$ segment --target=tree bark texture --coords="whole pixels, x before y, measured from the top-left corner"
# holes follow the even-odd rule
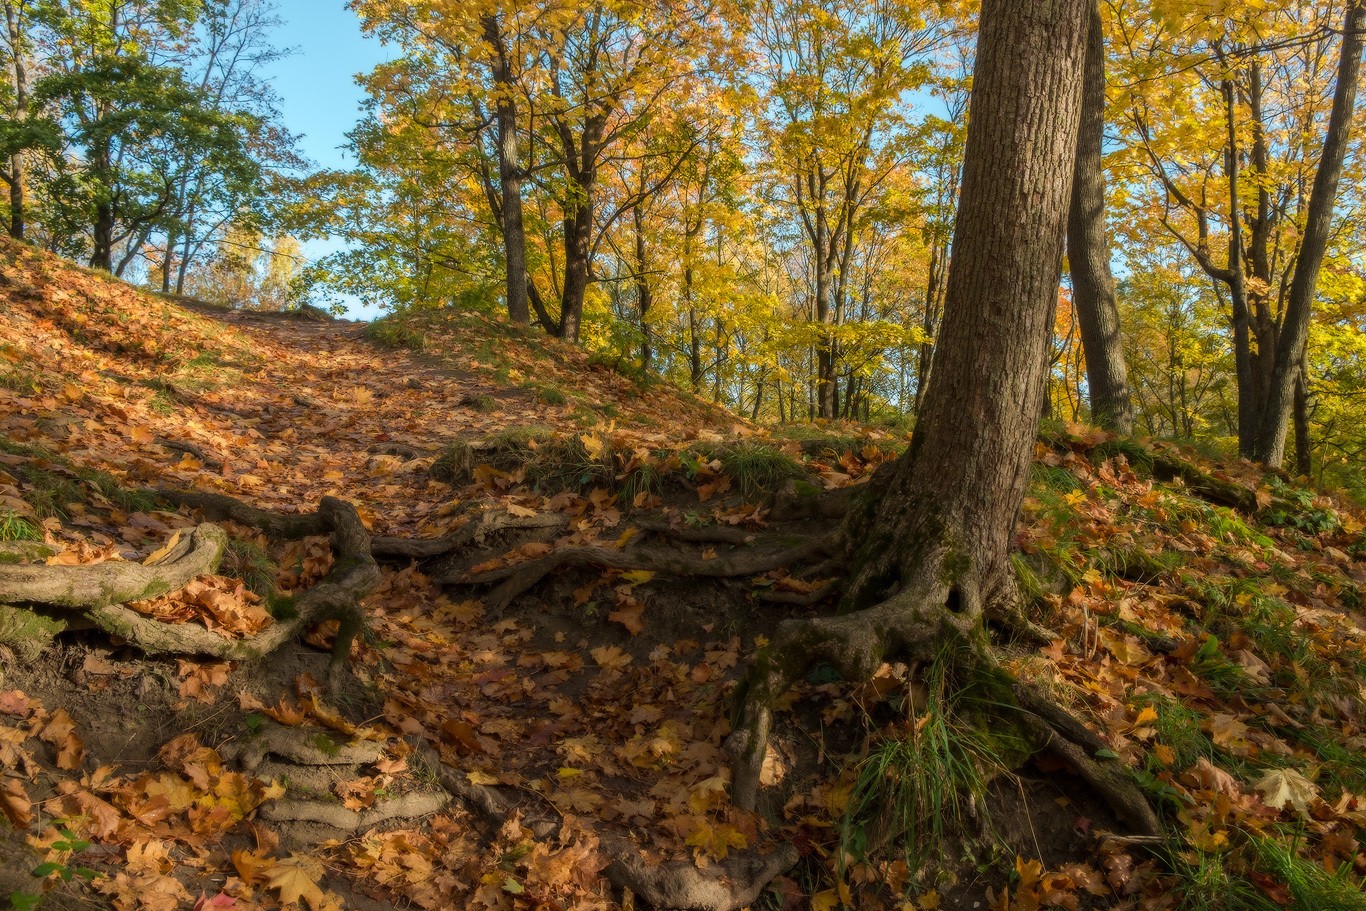
[[[1068,221],[1067,246],[1077,318],[1085,358],[1092,419],[1101,426],[1127,436],[1132,431],[1133,411],[1110,261],[1105,219],[1105,182],[1102,158],[1105,103],[1104,40],[1099,5],[1091,4],[1083,79],[1082,102],[1072,196]]]
[[[1366,7],[1361,0],[1349,0],[1345,17],[1336,85],[1322,152],[1308,206],[1306,224],[1292,280],[1286,310],[1275,345],[1275,358],[1253,456],[1271,467],[1279,467],[1284,459],[1286,437],[1295,388],[1306,344],[1313,301],[1322,264],[1326,254],[1337,195],[1350,136],[1360,74],[1363,39],[1362,29],[1366,27]]]
[[[514,83],[507,43],[497,16],[487,13],[482,19],[484,35],[493,50],[493,80],[498,93],[495,108],[501,205],[501,226],[504,244],[506,299],[509,318],[517,325],[530,325],[530,312],[527,283],[526,248],[521,190],[522,178],[517,131],[517,111],[513,99]]]
[[[1012,529],[1024,491],[1043,395],[1047,341],[1058,288],[1079,121],[1084,44],[1090,19],[1088,0],[1018,5],[998,0],[984,4],[961,195],[943,316],[929,385],[911,451],[894,466],[888,494],[873,512],[874,524],[858,546],[849,608],[875,603],[900,587],[909,576],[923,573],[927,546],[953,552],[958,575],[988,597],[1005,567]]]

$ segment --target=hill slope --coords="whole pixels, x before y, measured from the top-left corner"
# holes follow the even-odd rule
[[[1159,846],[1134,840],[1056,756],[1023,757],[1002,733],[975,729],[970,708],[936,703],[933,669],[889,666],[870,688],[813,675],[792,703],[774,753],[765,815],[740,813],[726,801],[728,694],[743,660],[784,615],[819,610],[831,574],[806,543],[831,528],[840,499],[905,443],[877,430],[770,433],[664,387],[639,387],[559,344],[478,319],[427,315],[363,326],[186,308],[4,241],[0,249],[0,559],[12,568],[165,566],[181,559],[167,542],[214,518],[231,536],[222,564],[133,606],[166,626],[240,645],[286,626],[314,592],[343,577],[352,561],[313,512],[327,497],[355,507],[385,568],[360,594],[369,632],[346,653],[351,676],[329,693],[327,654],[292,642],[256,662],[201,655],[147,656],[98,628],[102,614],[0,608],[0,642],[9,642],[0,694],[0,807],[13,826],[0,835],[0,891],[71,907],[95,899],[121,909],[173,909],[204,892],[220,907],[334,906],[611,907],[654,901],[675,906],[906,907],[1363,907],[1351,878],[1366,870],[1363,710],[1362,522],[1354,510],[1246,465],[1219,466],[1172,447],[1116,441],[1082,427],[1046,433],[1019,531],[1019,569],[1047,644],[1019,644],[1012,668],[1079,713],[1162,809],[1172,837]],[[905,844],[890,808],[905,808],[923,835]],[[978,790],[970,805],[939,798],[945,780]],[[225,494],[288,520],[173,491]],[[336,622],[308,633],[313,646],[332,647]],[[914,774],[935,758],[952,760],[938,779]]]

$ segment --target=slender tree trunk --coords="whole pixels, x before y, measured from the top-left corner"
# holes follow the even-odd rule
[[[1240,202],[1240,173],[1236,123],[1235,91],[1231,81],[1225,80],[1222,87],[1226,113],[1227,142],[1225,160],[1229,204],[1231,213],[1228,248],[1227,281],[1230,293],[1235,357],[1235,368],[1238,393],[1238,432],[1240,455],[1252,456],[1259,415],[1257,367],[1252,349],[1252,315],[1249,305],[1243,256],[1242,221],[1239,216]]]
[[[24,30],[13,0],[5,0],[5,10],[7,31],[12,57],[16,119],[21,123],[27,119],[28,109],[28,82],[26,62],[24,58]],[[9,189],[10,201],[10,236],[19,240],[24,240],[26,225],[25,172],[22,152],[17,152],[11,156]]]
[[[634,282],[637,294],[637,308],[642,333],[641,348],[641,365],[644,372],[650,371],[652,356],[652,334],[648,320],[653,304],[652,288],[647,278],[645,237],[641,207],[638,203],[632,209],[635,249],[635,273]]]
[[[501,225],[504,243],[506,298],[509,317],[514,324],[529,325],[530,313],[527,284],[526,243],[523,219],[522,180],[517,131],[517,113],[514,101],[514,78],[506,39],[497,16],[491,13],[483,16],[481,20],[485,38],[493,49],[493,79],[497,94],[495,109],[501,201]]]
[[[1306,222],[1275,353],[1275,362],[1253,456],[1272,467],[1279,467],[1284,457],[1285,441],[1296,381],[1301,369],[1318,278],[1327,247],[1343,164],[1349,142],[1360,74],[1366,7],[1361,0],[1348,0],[1335,90],[1322,153],[1308,205]]]
[[[172,270],[174,262],[178,234],[173,227],[167,230],[166,246],[162,259],[162,266],[161,289],[163,294],[170,294],[172,287]]]
[[[1301,476],[1312,477],[1313,466],[1312,457],[1312,441],[1310,437],[1309,412],[1309,398],[1307,384],[1307,365],[1302,361],[1295,387],[1293,407],[1293,422],[1295,438],[1296,473]]]
[[[1073,189],[1068,224],[1067,247],[1078,323],[1085,358],[1092,419],[1101,426],[1126,436],[1132,432],[1133,412],[1110,262],[1105,220],[1105,183],[1102,158],[1105,104],[1104,42],[1099,6],[1093,2],[1089,21],[1082,103]]]

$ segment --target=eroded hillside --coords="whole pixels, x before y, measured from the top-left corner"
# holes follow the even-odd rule
[[[1101,759],[1127,769],[1162,812],[1166,841],[1136,840],[1057,754],[1026,755],[1007,732],[978,725],[980,706],[942,702],[935,685],[952,668],[887,665],[872,684],[854,689],[831,674],[812,673],[783,713],[760,813],[739,812],[727,800],[729,696],[744,661],[784,617],[824,610],[839,567],[822,560],[821,544],[860,483],[906,444],[903,435],[851,427],[766,431],[661,385],[641,386],[559,344],[472,317],[410,316],[377,327],[219,311],[157,299],[5,241],[0,266],[0,572],[178,563],[195,527],[211,520],[229,533],[222,560],[181,587],[116,608],[235,645],[203,650],[131,646],[89,605],[0,606],[0,807],[11,826],[0,839],[0,892],[54,907],[110,903],[121,911],[199,906],[586,908],[635,906],[876,907],[1359,907],[1366,768],[1363,734],[1362,522],[1354,509],[1246,465],[1219,465],[1171,446],[1117,441],[1085,428],[1053,428],[1042,437],[1016,558],[1039,641],[1016,644],[1011,668],[1087,719]],[[336,617],[256,662],[231,657],[297,619],[302,604],[355,567],[326,511],[354,508],[379,567],[359,594],[364,623],[337,689],[327,686]]]

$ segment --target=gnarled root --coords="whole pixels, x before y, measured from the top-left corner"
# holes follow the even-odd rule
[[[744,809],[754,809],[777,700],[815,664],[828,663],[848,682],[870,680],[884,661],[930,662],[950,643],[960,650],[955,663],[989,674],[1010,686],[1019,712],[1039,749],[1050,749],[1065,760],[1134,832],[1144,835],[1160,834],[1161,823],[1137,784],[1118,762],[1099,758],[1106,744],[1063,708],[1010,676],[996,661],[983,633],[984,605],[979,593],[961,578],[956,586],[930,576],[910,585],[876,606],[846,615],[784,622],[770,645],[757,653],[737,693],[737,712],[727,746],[733,757],[732,803]]]
[[[692,861],[672,861],[649,867],[630,844],[605,836],[600,842],[606,854],[613,858],[603,873],[614,885],[629,890],[655,908],[684,909],[691,911],[734,911],[754,903],[773,879],[796,864],[799,858],[798,850],[790,844],[779,845],[770,854],[759,854],[747,851],[732,855],[701,870]]]
[[[296,515],[281,514],[252,507],[226,495],[216,494],[158,491],[162,497],[182,505],[193,506],[213,516],[250,525],[276,537],[297,538],[330,532],[336,557],[331,569],[321,580],[297,598],[295,618],[275,622],[255,636],[241,640],[225,640],[207,630],[187,625],[172,626],[148,620],[125,608],[110,606],[99,610],[117,613],[119,622],[133,633],[114,630],[148,652],[187,652],[229,659],[249,659],[261,657],[300,635],[310,627],[326,620],[336,620],[339,624],[328,672],[334,690],[344,669],[351,645],[363,622],[360,602],[380,580],[379,568],[373,556],[371,538],[353,504],[331,496],[323,497],[316,512]]]
[[[727,744],[733,759],[732,803],[750,811],[756,806],[761,771],[772,726],[774,704],[812,666],[827,662],[847,681],[870,680],[885,660],[930,661],[944,641],[976,642],[981,618],[980,600],[958,596],[948,605],[948,587],[938,581],[908,588],[876,606],[847,615],[784,621],[770,645],[758,651],[738,690],[736,720]]]
[[[565,568],[594,566],[615,569],[651,571],[683,576],[707,578],[732,578],[755,575],[812,558],[827,552],[833,544],[833,538],[820,538],[777,551],[745,550],[707,560],[670,549],[643,547],[621,551],[598,547],[578,546],[562,547],[537,560],[470,575],[458,574],[437,580],[446,583],[474,585],[500,583],[485,599],[486,605],[495,612],[505,609],[514,599],[534,586],[551,573]]]
[[[115,561],[83,566],[0,565],[0,604],[27,603],[78,610],[91,607],[152,598],[180,589],[197,576],[215,570],[227,545],[227,534],[216,525],[202,524],[180,539],[156,564],[146,564]]]
[[[371,553],[371,540],[354,506],[344,501],[324,496],[316,513],[287,515],[254,508],[225,495],[161,491],[157,494],[172,502],[196,507],[219,518],[251,525],[275,536],[289,538],[330,532],[337,557],[326,576],[296,599],[296,616],[275,622],[251,638],[229,640],[198,624],[166,624],[124,606],[127,602],[152,598],[179,590],[197,576],[215,572],[228,542],[226,531],[207,522],[193,529],[155,562],[143,564],[112,561],[88,566],[0,565],[0,603],[36,605],[79,613],[101,630],[124,640],[148,654],[193,654],[229,660],[255,659],[271,652],[320,621],[338,620],[339,628],[329,670],[335,684],[362,620],[359,602],[379,582],[379,569]]]

